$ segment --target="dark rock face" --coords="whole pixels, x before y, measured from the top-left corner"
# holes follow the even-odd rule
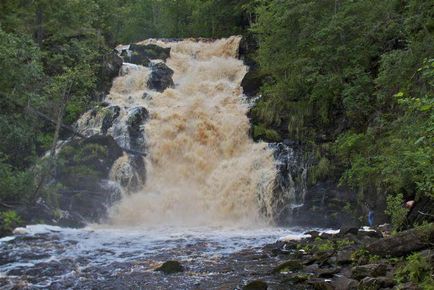
[[[91,137],[83,140],[75,140],[64,146],[59,154],[59,158],[62,162],[57,169],[54,182],[59,184],[60,187],[57,198],[58,208],[55,212],[61,212],[60,216],[53,216],[48,222],[56,221],[58,224],[68,226],[82,226],[87,222],[95,222],[104,217],[106,212],[107,207],[120,198],[120,191],[118,187],[107,180],[111,168],[113,164],[119,157],[123,155],[123,151],[117,144],[111,136],[95,135]],[[50,212],[50,207],[43,203],[37,206],[44,212]]]
[[[356,218],[353,212],[344,210],[347,204],[353,204],[355,196],[352,192],[344,188],[338,188],[336,183],[330,180],[325,182],[319,182],[313,186],[307,188],[303,205],[294,210],[292,218],[293,223],[307,226],[312,225],[330,227],[350,226],[351,227],[357,226],[361,223]]]
[[[127,123],[128,127],[128,131],[130,139],[130,149],[140,151],[144,149],[145,143],[142,126],[147,119],[149,115],[148,111],[143,107],[134,107],[128,111],[128,118]]]
[[[258,45],[256,39],[251,36],[247,36],[242,39],[240,44],[239,51],[239,56],[241,60],[243,60],[245,65],[249,68],[247,73],[243,79],[241,85],[243,88],[243,93],[249,97],[254,97],[258,95],[261,87],[263,83],[264,76],[260,75],[259,71],[259,67],[253,57],[254,53],[258,49]]]
[[[102,71],[101,73],[103,77],[102,78],[99,85],[99,90],[108,93],[111,87],[113,79],[118,76],[123,63],[123,60],[117,53],[113,51],[105,57],[102,67]]]
[[[156,59],[160,59],[164,61],[166,61],[166,59],[170,57],[170,54],[171,48],[164,48],[154,44],[142,45],[135,44],[131,44],[130,46],[130,50],[148,58],[153,60]]]
[[[151,66],[152,71],[149,77],[147,84],[150,89],[155,90],[159,92],[163,92],[166,89],[174,86],[174,83],[172,77],[174,73],[175,72],[166,65],[167,64],[161,63],[156,63]]]
[[[104,135],[107,134],[108,129],[112,127],[115,120],[119,117],[120,113],[120,107],[118,106],[110,106],[104,109],[106,110],[102,123],[102,126],[101,131]]]
[[[175,273],[182,272],[184,271],[184,267],[182,266],[180,262],[176,261],[168,261],[164,263],[161,266],[156,269],[155,270],[155,271],[159,271],[164,273],[165,274],[171,274]]]
[[[121,55],[125,62],[131,63],[144,66],[148,66],[151,64],[151,60],[158,59],[162,59],[160,60],[166,61],[166,59],[170,57],[170,48],[165,48],[152,44],[147,45],[131,44],[129,48],[129,51],[125,50],[121,51]]]

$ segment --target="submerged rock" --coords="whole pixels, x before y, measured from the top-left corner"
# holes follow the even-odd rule
[[[171,69],[165,64],[161,62],[159,63],[153,64],[151,67],[152,71],[149,77],[147,84],[150,89],[155,90],[159,92],[162,92],[168,88],[174,86],[174,83],[172,77],[174,73],[175,72]]]
[[[182,266],[180,262],[172,260],[173,261],[168,261],[163,263],[160,267],[156,268],[155,271],[159,271],[164,273],[165,274],[171,274],[175,273],[182,272],[184,271],[184,267]]]

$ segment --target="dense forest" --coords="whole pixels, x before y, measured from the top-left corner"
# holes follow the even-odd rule
[[[0,3],[0,132],[0,200],[3,211],[2,217],[10,228],[20,220],[10,209],[19,204],[33,203],[40,197],[50,193],[49,188],[39,188],[53,165],[40,157],[54,146],[59,134],[53,124],[40,117],[41,112],[51,119],[70,125],[84,112],[103,99],[109,88],[104,70],[104,64],[117,44],[133,42],[148,38],[174,38],[195,37],[218,38],[233,35],[244,35],[248,49],[246,60],[250,65],[262,97],[251,111],[253,138],[273,141],[291,140],[303,145],[316,157],[309,173],[310,184],[327,179],[333,179],[357,192],[359,203],[387,203],[389,213],[398,225],[405,216],[403,201],[434,197],[434,5],[432,1],[414,0],[357,1],[235,0],[67,0],[37,0],[33,1],[5,0]]]

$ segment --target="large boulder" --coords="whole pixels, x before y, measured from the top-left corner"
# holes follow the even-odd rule
[[[152,64],[151,69],[153,70],[152,71],[149,77],[147,84],[150,89],[155,90],[159,92],[164,92],[167,88],[175,86],[172,77],[174,73],[175,72],[171,69],[165,64],[161,62],[158,63]]]
[[[413,252],[430,248],[434,242],[434,224],[431,223],[427,225],[401,232],[400,232],[393,236],[384,238],[376,241],[372,243],[367,246],[367,250],[372,254],[384,257],[385,256],[393,256],[395,257],[404,256]]]
[[[54,215],[52,220],[46,222],[69,226],[82,226],[89,222],[96,222],[105,217],[107,207],[120,198],[120,191],[118,186],[112,182],[108,181],[110,171],[114,162],[123,155],[123,151],[114,140],[111,136],[95,135],[91,137],[81,140],[74,140],[63,146],[58,155],[59,164],[56,171],[55,177],[52,183],[58,189],[54,197],[56,200],[57,208],[53,209]],[[52,201],[49,206],[47,203],[48,210],[52,205]]]

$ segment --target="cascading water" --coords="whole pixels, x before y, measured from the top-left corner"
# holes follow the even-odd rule
[[[170,57],[167,61],[167,66],[173,70],[174,88],[168,88],[161,93],[151,90],[146,85],[151,71],[144,67],[126,64],[123,70],[123,75],[115,80],[111,92],[107,99],[111,106],[119,106],[121,111],[118,124],[128,124],[123,118],[128,118],[128,111],[135,107],[146,107],[150,114],[143,133],[146,135],[148,156],[146,163],[147,175],[144,187],[137,193],[125,196],[110,212],[110,223],[120,226],[168,224],[173,225],[196,225],[255,224],[263,218],[272,218],[273,210],[272,196],[276,171],[272,152],[265,143],[255,143],[248,137],[249,121],[247,117],[248,105],[243,96],[240,84],[247,70],[243,63],[237,58],[240,36],[209,42],[186,40],[176,42],[149,40],[141,44],[153,43],[163,47],[171,48]],[[127,158],[123,157],[112,169],[112,177],[120,176],[125,168]],[[116,129],[121,132],[127,131],[115,125],[111,132],[117,140],[126,134],[116,134]],[[124,142],[123,146],[129,146],[128,142]]]
[[[40,225],[19,229],[16,236],[0,239],[0,287],[12,288],[18,285],[29,288],[78,289],[105,288],[190,289],[237,288],[241,278],[250,276],[274,263],[274,255],[263,256],[261,246],[286,235],[302,236],[303,230],[273,227],[271,222],[281,215],[280,209],[289,202],[298,202],[293,174],[299,172],[298,160],[289,148],[253,142],[248,135],[250,125],[247,116],[249,105],[240,86],[247,69],[237,57],[240,36],[212,41],[185,40],[179,41],[149,40],[137,45],[155,44],[170,50],[170,57],[165,60],[147,60],[146,66],[124,63],[103,106],[88,112],[82,116],[75,126],[76,130],[88,137],[97,134],[112,136],[125,153],[120,152],[110,171],[110,179],[123,187],[122,199],[110,209],[107,221],[100,225],[93,224],[84,229],[69,229]],[[179,259],[188,270],[188,274],[164,277],[153,271],[163,261]],[[119,48],[127,58],[135,57],[125,46]],[[262,264],[258,264],[258,256],[262,257]]]

